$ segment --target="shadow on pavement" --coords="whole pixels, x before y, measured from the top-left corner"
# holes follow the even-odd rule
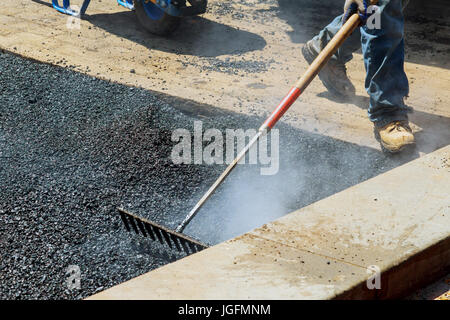
[[[150,49],[180,54],[204,57],[214,57],[227,54],[238,54],[256,50],[262,50],[266,45],[266,41],[260,36],[256,34],[234,28],[230,26],[218,23],[199,16],[193,17],[187,17],[182,19],[180,27],[171,35],[167,37],[163,37],[150,34],[143,29],[136,20],[134,12],[130,11],[125,11],[112,14],[104,14],[86,15],[84,19],[112,34],[121,37],[129,39]]]
[[[30,0],[33,2],[43,5],[47,6],[51,8],[53,8],[52,3],[51,4],[50,0],[46,1],[40,0]]]

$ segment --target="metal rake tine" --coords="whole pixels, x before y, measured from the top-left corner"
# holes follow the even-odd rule
[[[178,241],[178,237],[174,236],[176,235],[170,234],[170,237],[176,248],[180,253],[182,250]]]
[[[143,222],[139,220],[136,220],[136,223],[141,232],[144,236],[145,237],[147,237],[147,235]]]
[[[129,224],[127,220],[127,216],[124,212],[120,211],[119,211],[121,219],[123,222],[125,226],[125,227],[129,233],[131,230]]]
[[[161,233],[166,241],[166,242],[170,248],[173,248],[172,243],[171,243],[169,234],[164,230],[160,230]]]
[[[152,226],[152,228],[158,240],[161,244],[164,244],[164,241],[161,235],[161,234],[160,230]]]
[[[148,234],[154,242],[155,240],[156,242],[156,238],[152,229],[153,229],[151,225],[146,223],[144,223],[144,225]]]
[[[135,218],[130,216],[129,215],[128,219],[130,223],[136,234],[139,234],[139,232],[136,225],[135,220],[134,222]]]
[[[196,248],[195,244],[191,243],[188,243],[189,248],[191,249],[192,253],[196,253],[197,252],[197,248]]]
[[[191,253],[187,244],[186,245],[186,240],[182,239],[179,239],[181,245],[185,253],[186,252],[188,254],[190,254]]]

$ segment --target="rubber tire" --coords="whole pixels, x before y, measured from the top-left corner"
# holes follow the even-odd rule
[[[138,20],[143,27],[149,32],[153,34],[164,36],[169,34],[176,30],[180,22],[180,18],[168,15],[167,13],[163,13],[163,16],[158,20],[154,20],[150,18],[147,14],[143,5],[141,1],[133,0],[135,10],[134,10]]]

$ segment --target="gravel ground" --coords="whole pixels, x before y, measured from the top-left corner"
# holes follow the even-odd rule
[[[71,71],[27,60],[0,51],[0,299],[80,299],[175,260],[181,257],[126,233],[114,208],[120,206],[172,228],[180,223],[189,210],[224,169],[224,165],[174,165],[169,157],[174,144],[171,140],[172,129],[181,128],[193,129],[193,120],[204,120],[203,128],[257,128],[263,119],[219,110],[209,106],[201,106],[176,98],[100,80]],[[224,185],[186,229],[186,233],[213,244],[224,240],[395,167],[415,157],[413,153],[399,157],[388,157],[374,150],[306,132],[280,124],[280,172],[273,176],[261,176],[257,165],[239,166]],[[81,273],[81,289],[68,290],[66,269],[71,265],[79,266]]]

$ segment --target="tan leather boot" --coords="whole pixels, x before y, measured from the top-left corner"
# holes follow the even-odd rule
[[[406,147],[414,144],[415,142],[414,136],[410,127],[408,121],[394,121],[382,127],[375,127],[375,133],[381,144],[387,152],[395,153],[400,151]]]

